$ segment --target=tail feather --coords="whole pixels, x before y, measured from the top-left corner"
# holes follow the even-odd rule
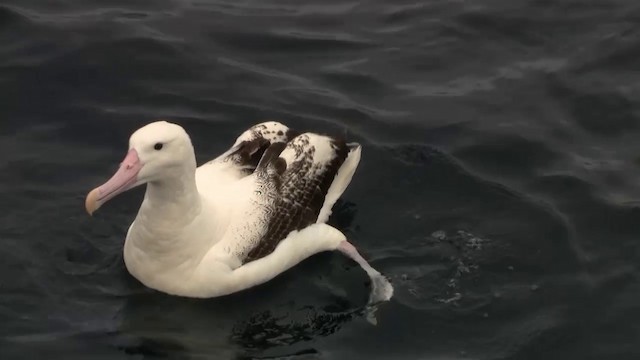
[[[323,223],[327,221],[332,212],[332,208],[336,202],[344,192],[350,183],[355,172],[359,164],[361,156],[361,146],[357,143],[347,143],[346,145],[350,150],[346,158],[339,168],[327,193],[322,207],[320,211],[316,223]]]

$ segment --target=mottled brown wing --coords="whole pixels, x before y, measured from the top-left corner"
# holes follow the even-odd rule
[[[247,175],[253,173],[267,149],[273,144],[280,143],[286,143],[296,136],[296,132],[281,123],[273,121],[258,124],[253,126],[240,135],[232,147],[220,160],[224,162],[231,162],[242,170]]]
[[[303,134],[296,137],[289,142],[278,158],[271,160],[283,163],[287,166],[278,178],[277,196],[273,199],[275,203],[269,216],[266,233],[244,259],[245,263],[261,258],[273,252],[279,243],[292,231],[302,229],[316,222],[319,213],[324,203],[326,195],[338,171],[349,153],[349,147],[344,141],[334,138],[312,134]]]

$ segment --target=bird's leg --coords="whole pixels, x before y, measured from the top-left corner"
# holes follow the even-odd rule
[[[346,240],[343,240],[339,245],[337,249],[345,255],[357,262],[369,276],[371,280],[371,291],[369,299],[369,303],[370,305],[389,300],[393,294],[393,288],[392,286],[385,276],[375,269],[363,258],[352,244]]]

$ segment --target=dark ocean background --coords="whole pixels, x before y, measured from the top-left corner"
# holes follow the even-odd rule
[[[640,359],[640,3],[633,0],[429,0],[420,1],[144,0],[3,0],[0,4],[0,349],[1,359],[580,359]],[[182,124],[192,137],[200,164],[222,152],[250,125],[274,118],[296,129],[341,134],[364,145],[361,165],[331,220],[395,286],[395,297],[378,309],[378,325],[370,325],[363,313],[369,287],[362,269],[338,253],[320,253],[261,287],[222,298],[206,300],[179,299],[144,288],[127,273],[122,260],[123,239],[144,194],[142,187],[116,198],[91,218],[84,211],[84,195],[111,175],[125,154],[129,135],[143,124],[162,118]]]

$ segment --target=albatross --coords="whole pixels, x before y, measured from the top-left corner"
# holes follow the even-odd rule
[[[282,123],[271,121],[256,124],[241,134],[229,149],[214,159],[198,166],[190,137],[181,126],[167,121],[154,121],[137,130],[130,136],[128,151],[118,169],[108,181],[89,192],[84,203],[90,215],[112,198],[132,188],[146,184],[146,192],[138,212],[127,232],[123,251],[125,264],[129,273],[147,287],[172,295],[199,298],[217,297],[241,291],[268,281],[309,257],[320,252],[336,250],[357,262],[371,279],[370,304],[390,300],[394,290],[387,278],[371,266],[339,230],[327,224],[333,206],[350,183],[361,157],[361,146],[357,143],[348,143],[339,138],[311,132],[297,134]]]

